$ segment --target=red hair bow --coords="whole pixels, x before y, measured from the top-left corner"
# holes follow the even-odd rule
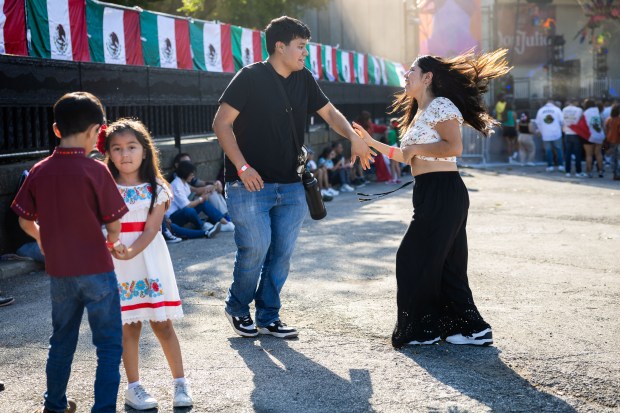
[[[103,154],[105,154],[105,148],[106,132],[107,126],[108,125],[105,124],[101,125],[100,130],[98,136],[96,147],[99,152]]]

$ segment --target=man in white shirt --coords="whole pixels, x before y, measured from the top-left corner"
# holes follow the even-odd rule
[[[575,176],[583,178],[587,176],[582,170],[581,164],[582,160],[583,142],[582,138],[577,135],[575,131],[572,130],[570,126],[577,124],[583,113],[582,108],[578,106],[578,101],[574,100],[568,102],[568,104],[562,111],[564,124],[563,125],[563,129],[565,137],[566,152],[565,153],[565,168],[567,177],[571,177],[571,163],[572,155],[575,155]]]
[[[553,154],[554,149],[557,157],[557,167],[558,171],[565,171],[562,144],[562,132],[563,118],[562,111],[554,103],[552,99],[549,99],[546,104],[539,109],[535,121],[537,126],[541,134],[546,154],[547,166],[546,171],[554,171]]]

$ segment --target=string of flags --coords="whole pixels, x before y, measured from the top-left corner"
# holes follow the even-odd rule
[[[132,65],[232,73],[249,64],[268,58],[264,32],[218,22],[212,22],[170,15],[91,0],[0,0],[0,54],[10,54],[52,59],[125,65]],[[404,68],[402,64],[368,54],[343,50],[327,45],[309,42],[308,46],[307,67],[317,79],[335,82],[403,86]]]

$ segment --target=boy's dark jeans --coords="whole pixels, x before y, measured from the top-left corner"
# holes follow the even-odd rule
[[[97,364],[94,393],[95,402],[91,412],[115,412],[120,376],[119,369],[122,353],[122,328],[119,293],[115,272],[69,277],[51,277],[50,289],[51,293],[53,333],[51,337],[46,371],[47,377],[47,391],[45,395],[45,406],[49,411],[64,412],[67,405],[66,389],[70,374],[72,361],[77,345],[81,320],[85,307],[87,310],[93,343],[96,347],[98,361]]]

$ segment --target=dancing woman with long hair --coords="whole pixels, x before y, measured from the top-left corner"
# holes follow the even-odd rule
[[[483,319],[475,305],[468,282],[467,271],[468,252],[466,230],[469,202],[468,193],[457,169],[456,157],[461,155],[463,147],[460,127],[463,121],[487,136],[498,123],[485,110],[482,98],[488,87],[489,80],[506,74],[510,71],[505,58],[507,50],[503,49],[478,55],[471,51],[450,59],[431,56],[419,56],[405,75],[405,90],[394,102],[393,111],[401,114],[401,145],[399,149],[376,141],[359,125],[353,125],[369,146],[397,161],[410,164],[415,180],[413,195],[414,216],[396,254],[397,299],[398,311],[397,323],[392,336],[393,346],[434,344],[442,339],[453,344],[489,345],[493,342],[491,326]]]

